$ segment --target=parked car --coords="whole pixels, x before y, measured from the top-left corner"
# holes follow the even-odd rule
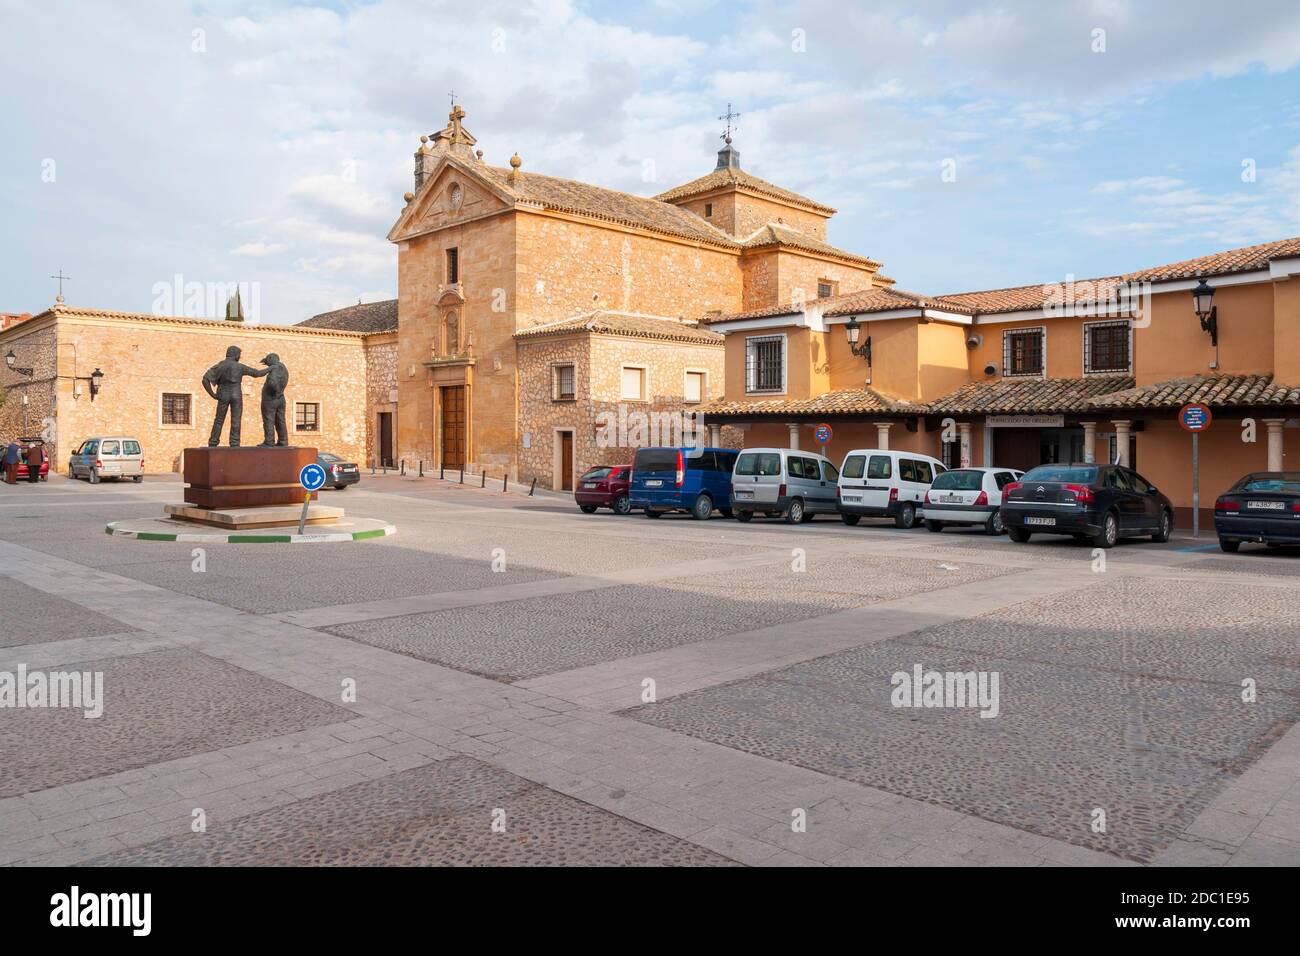
[[[783,517],[790,524],[811,521],[817,513],[836,514],[836,494],[838,471],[830,460],[816,453],[786,448],[746,448],[739,453],[732,476],[732,503],[737,519],[743,522],[751,520],[756,511],[771,517]]]
[[[22,447],[22,456],[18,465],[15,477],[19,481],[29,481],[31,477],[31,459],[34,454],[39,456],[39,464],[37,470],[37,476],[40,481],[48,481],[49,457],[48,448],[40,438],[20,438],[19,442]]]
[[[1300,545],[1300,472],[1262,472],[1247,474],[1216,500],[1214,520],[1221,549],[1226,552],[1237,552],[1242,542],[1260,542],[1272,547],[1287,545]]]
[[[327,481],[336,490],[346,490],[347,486],[358,483],[361,478],[359,466],[353,462],[347,462],[338,456],[325,452],[318,452],[317,463],[326,471]]]
[[[1090,538],[1096,547],[1110,548],[1121,538],[1148,534],[1157,542],[1168,541],[1174,525],[1174,509],[1169,499],[1133,470],[1117,465],[1079,463],[1044,465],[1031,469],[1020,481],[1009,484],[1003,489],[1003,522],[1012,541],[1024,543],[1035,533],[1065,534],[1080,538]]]
[[[68,474],[72,479],[84,476],[93,484],[104,478],[120,479],[128,477],[138,483],[143,481],[144,463],[141,446],[138,440],[123,436],[87,438],[69,458]]]
[[[629,493],[631,507],[643,509],[647,517],[658,518],[670,511],[688,511],[698,520],[708,519],[716,508],[726,517],[732,517],[731,476],[738,453],[733,449],[652,447],[639,449],[635,455]]]
[[[923,506],[925,493],[936,476],[944,473],[946,469],[938,460],[919,453],[884,449],[861,449],[848,452],[841,465],[838,483],[839,510],[844,524],[857,525],[861,517],[893,517],[898,528],[911,528],[915,526]]]
[[[1001,535],[1004,531],[1001,509],[1003,488],[1023,477],[1023,472],[1005,468],[983,467],[970,467],[949,470],[937,476],[924,496],[923,521],[930,532],[941,532],[946,525],[981,525],[989,535]]]
[[[590,469],[581,476],[574,491],[575,500],[582,512],[590,514],[603,507],[612,509],[617,515],[628,515],[632,509],[629,493],[632,465],[615,466],[601,465]]]

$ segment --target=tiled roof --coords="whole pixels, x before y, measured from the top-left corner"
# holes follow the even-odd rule
[[[1113,297],[1112,290],[1123,281],[1118,276],[1085,280],[1075,280],[1071,283],[1051,283],[942,295],[931,300],[932,306],[975,314],[985,314],[1040,309],[1059,296],[1062,300],[1068,292],[1071,302],[1058,304],[1079,305],[1099,300],[1104,302]]]
[[[300,328],[310,328],[344,330],[369,334],[394,331],[398,328],[398,299],[367,303],[360,303],[340,309],[316,315],[296,325]]]
[[[784,189],[740,169],[723,167],[716,169],[708,174],[660,194],[654,199],[670,203],[682,199],[729,187],[738,187],[813,209],[833,216],[835,209],[788,190]]]
[[[1275,384],[1271,375],[1220,375],[1185,377],[1111,393],[1094,401],[1094,406],[1109,408],[1177,408],[1190,402],[1201,402],[1211,406],[1232,407],[1262,405],[1300,405],[1300,387]]]
[[[1027,414],[1080,412],[1088,410],[1093,399],[1109,393],[1134,387],[1134,378],[1125,376],[1099,376],[1073,379],[1000,379],[996,381],[971,383],[929,404],[929,412],[936,414]]]
[[[841,295],[823,301],[827,304],[822,313],[828,316],[836,316],[888,311],[903,308],[921,308],[935,304],[921,295],[903,290],[892,288],[874,288]]]
[[[211,328],[225,328],[235,335],[242,331],[263,331],[315,335],[357,336],[361,334],[346,329],[316,328],[300,325],[284,325],[265,323],[236,322],[219,319],[212,319],[95,309],[58,304],[32,318],[48,315],[89,318],[102,318],[157,323],[182,323]]]
[[[749,250],[779,247],[789,247],[865,264],[878,268],[880,263],[869,258],[848,252],[782,224],[769,223],[741,242],[742,246]]]
[[[719,400],[697,407],[696,412],[702,415],[734,415],[738,414],[758,416],[803,415],[824,415],[828,417],[845,414],[878,413],[891,414],[924,414],[927,409],[922,405],[884,395],[870,388],[829,392],[811,399],[771,399],[746,402]]]
[[[734,249],[740,246],[734,239],[691,212],[669,203],[571,180],[518,171],[512,180],[510,170],[481,164],[471,164],[466,167],[517,200],[536,203],[547,209],[574,213]]]
[[[516,332],[515,339],[529,339],[580,332],[616,335],[638,338],[657,339],[722,346],[725,340],[722,335],[671,318],[613,311],[600,310]]]
[[[1252,271],[1266,268],[1270,260],[1300,256],[1300,237],[1296,237],[1234,249],[1130,273],[1124,276],[1125,280],[1155,282]]]

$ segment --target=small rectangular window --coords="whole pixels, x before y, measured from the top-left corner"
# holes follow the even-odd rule
[[[705,218],[711,218],[713,214],[713,207],[712,203],[706,203],[704,209],[705,207],[705,213],[704,211]]]
[[[554,378],[553,385],[553,399],[557,401],[565,401],[574,400],[576,396],[575,387],[575,370],[573,365],[559,365],[553,367]]]
[[[687,371],[685,377],[684,402],[693,404],[702,402],[704,397],[704,385],[705,373]]]
[[[785,388],[785,337],[781,335],[751,337],[746,340],[746,391],[751,393],[760,392],[782,392]]]
[[[1044,351],[1045,329],[1041,328],[1009,330],[1004,332],[1004,351],[1003,376],[1041,376],[1044,371]]]
[[[645,372],[644,368],[623,367],[621,378],[621,398],[626,401],[643,401],[645,397]]]
[[[295,427],[297,431],[320,432],[320,403],[311,403],[297,402],[295,406]]]
[[[818,298],[828,298],[836,295],[836,284],[831,280],[822,279],[818,281]]]
[[[446,284],[455,284],[459,282],[459,274],[458,251],[458,247],[451,247],[446,250]]]
[[[1130,328],[1127,320],[1111,322],[1085,323],[1084,330],[1085,371],[1090,373],[1127,372],[1131,370]]]
[[[180,425],[187,426],[192,424],[191,417],[191,396],[186,393],[162,393],[162,400],[161,425]]]

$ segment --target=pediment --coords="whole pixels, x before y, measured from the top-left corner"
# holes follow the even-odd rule
[[[390,241],[399,242],[453,225],[460,222],[509,208],[512,204],[509,198],[503,195],[490,183],[475,172],[471,165],[449,157],[444,160],[425,184],[420,193],[405,209],[388,236]]]

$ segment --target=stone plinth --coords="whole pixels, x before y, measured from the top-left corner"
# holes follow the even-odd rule
[[[164,510],[173,519],[231,530],[241,530],[280,527],[297,527],[302,513],[302,505],[269,505],[239,508],[207,508],[188,505],[165,505]],[[330,506],[313,503],[308,506],[306,525],[336,524],[344,515],[344,509]]]
[[[187,485],[183,496],[186,503],[209,509],[247,508],[251,506],[303,504],[306,492],[299,483],[299,472],[305,465],[316,462],[317,450],[313,447],[251,447],[202,447],[185,449],[183,478]]]

